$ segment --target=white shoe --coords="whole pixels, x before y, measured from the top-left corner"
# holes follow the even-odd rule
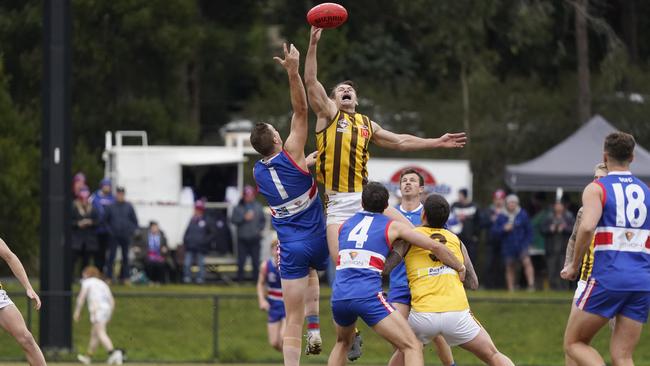
[[[305,352],[306,355],[317,355],[321,353],[322,347],[322,341],[321,337],[320,332],[308,332],[306,336],[306,340],[307,342]]]
[[[90,365],[91,363],[91,359],[89,356],[81,354],[78,354],[77,357],[78,361],[85,365]]]
[[[107,364],[112,365],[119,365],[123,364],[123,355],[122,350],[118,349],[115,349],[110,355],[108,359],[107,360]]]

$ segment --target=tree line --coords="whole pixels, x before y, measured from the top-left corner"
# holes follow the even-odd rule
[[[359,110],[392,130],[434,137],[448,131],[469,131],[470,142],[464,150],[409,153],[410,157],[453,158],[470,159],[475,179],[475,197],[480,201],[489,200],[489,192],[502,184],[504,166],[534,157],[565,138],[585,121],[585,115],[601,114],[619,128],[633,133],[640,144],[650,147],[649,100],[650,2],[635,0],[409,0],[348,0],[339,2],[349,10],[349,22],[337,29],[324,31],[319,49],[319,77],[328,88],[340,80],[353,79],[357,85],[361,103]],[[306,55],[309,28],[304,15],[317,1],[271,0],[267,1],[155,0],[72,0],[72,119],[74,142],[73,171],[85,171],[91,183],[100,180],[103,170],[101,158],[104,131],[123,129],[147,130],[152,144],[221,144],[220,128],[229,121],[240,118],[273,122],[286,131],[290,114],[289,96],[284,74],[271,59],[280,52],[282,42],[292,42]],[[18,254],[36,260],[38,251],[41,93],[43,61],[42,2],[37,0],[7,0],[0,3],[0,165],[0,235],[16,245]],[[375,149],[374,156],[389,156],[391,152]]]

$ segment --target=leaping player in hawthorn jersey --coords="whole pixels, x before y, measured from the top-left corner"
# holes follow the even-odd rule
[[[400,175],[400,183],[401,203],[395,208],[415,226],[421,225],[422,221],[423,206],[421,202],[421,196],[424,190],[424,178],[417,170],[408,168],[402,171]],[[411,308],[411,295],[404,262],[400,261],[393,269],[387,267],[392,265],[387,263],[383,273],[390,273],[388,300],[397,311],[407,319]],[[432,339],[438,356],[444,366],[455,366],[452,351],[442,335],[438,335]],[[469,288],[474,289],[478,288],[478,279],[466,249],[461,243],[464,262],[467,268],[467,274],[464,282]],[[403,355],[398,351],[392,356],[389,366],[400,366],[404,364]],[[394,243],[395,247],[400,243]]]
[[[272,255],[268,260],[262,263],[257,283],[257,291],[259,307],[268,313],[267,328],[267,332],[269,344],[278,351],[282,352],[282,335],[284,331],[286,314],[283,300],[281,282],[278,266],[279,255],[278,252],[278,241],[276,237],[271,243],[270,251]]]
[[[574,293],[573,301],[567,325],[571,323],[574,316],[577,311],[577,307],[575,303],[585,289],[593,268],[594,258],[594,239],[592,238],[589,248],[583,259],[581,264],[580,275],[578,280],[577,287]],[[575,247],[575,243],[577,232],[580,226],[583,208],[580,208],[577,213],[576,218],[572,233],[567,244],[564,267],[572,264]],[[607,168],[603,162],[596,165],[594,173],[594,181],[606,176],[608,173]],[[565,366],[574,366],[577,364],[565,353]]]
[[[327,225],[327,238],[330,255],[334,258],[338,252],[338,231],[341,224],[361,209],[361,192],[367,181],[367,163],[370,156],[368,148],[370,141],[381,147],[401,151],[427,150],[437,148],[461,148],[467,143],[465,133],[446,134],[438,138],[423,138],[406,134],[396,134],[383,128],[367,116],[356,112],[357,100],[356,90],[352,81],[344,81],[335,86],[329,96],[321,83],[317,80],[317,45],[322,32],[321,28],[311,27],[309,49],[306,57],[304,74],[310,106],[317,116],[316,129],[316,138],[318,153],[316,164],[317,180],[325,186]],[[390,206],[385,214],[396,220],[411,224]],[[350,359],[354,360],[360,356],[359,340],[351,351]]]
[[[253,148],[264,157],[254,165],[254,176],[260,191],[266,198],[271,209],[272,223],[277,233],[279,242],[279,266],[286,313],[286,327],[283,337],[283,347],[284,365],[291,366],[299,365],[301,344],[301,335],[304,317],[308,324],[307,347],[307,354],[320,354],[322,342],[320,334],[318,309],[319,285],[316,270],[323,270],[327,268],[328,253],[325,229],[325,221],[316,183],[308,170],[308,159],[303,152],[308,134],[308,110],[305,92],[299,72],[299,51],[292,45],[288,48],[284,45],[284,59],[277,57],[273,58],[286,69],[288,75],[293,113],[290,133],[284,144],[277,130],[268,123],[258,123],[253,129],[250,139]]]
[[[28,329],[20,312],[14,304],[0,284],[0,326],[16,340],[24,351],[27,362],[32,366],[42,366],[46,365],[46,361],[38,344]],[[10,249],[4,241],[0,237],[0,256],[7,264],[14,275],[25,289],[27,297],[34,301],[34,309],[39,310],[41,306],[41,301],[39,297],[32,287],[22,264],[19,259]]]
[[[336,271],[331,300],[332,312],[336,327],[337,340],[328,360],[328,366],[346,365],[347,359],[347,352],[355,337],[355,325],[358,317],[362,318],[365,323],[404,354],[405,364],[411,366],[423,365],[422,347],[409,327],[405,318],[394,310],[383,295],[381,273],[393,242],[398,239],[403,239],[433,255],[447,265],[450,270],[464,278],[465,266],[442,244],[416,232],[410,225],[395,221],[382,213],[388,206],[388,191],[381,183],[371,182],[364,186],[362,194],[362,204],[363,210],[355,214],[342,225],[339,234],[339,247]]]
[[[633,135],[615,131],[607,136],[604,143],[604,161],[608,170],[608,175],[591,183],[585,188],[582,198],[583,207],[582,222],[577,234],[573,261],[562,270],[561,276],[565,279],[574,280],[592,237],[594,238],[594,260],[592,272],[585,289],[575,303],[578,308],[567,327],[564,342],[565,352],[579,365],[605,365],[604,358],[589,344],[597,332],[612,318],[617,319],[610,341],[610,353],[613,365],[633,365],[633,354],[650,310],[650,220],[647,215],[650,204],[650,188],[629,171],[635,145]]]

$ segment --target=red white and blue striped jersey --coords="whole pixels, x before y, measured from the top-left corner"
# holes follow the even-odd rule
[[[403,260],[391,271],[390,276],[390,289],[397,287],[403,287],[408,288],[408,282],[405,264]],[[397,210],[409,220],[416,227],[421,225],[421,216],[423,208],[421,203],[417,208],[412,211],[407,211],[403,209],[401,205],[396,206]]]
[[[388,237],[388,230],[392,220],[383,214],[361,211],[352,216],[339,229],[339,252],[336,269],[336,274],[332,294],[332,301],[351,299],[374,297],[382,291],[382,282],[381,273],[384,267],[385,259],[393,246]]]
[[[323,210],[316,183],[311,174],[298,166],[285,150],[268,159],[259,160],[254,166],[254,176],[259,190],[266,198],[271,210],[273,226],[277,232],[279,241],[284,242],[299,240],[317,235],[325,236],[325,222]]]
[[[282,291],[280,274],[278,268],[275,264],[273,259],[271,258],[267,260],[266,267],[266,275],[267,298],[268,301],[283,301],[283,295]]]
[[[595,232],[594,241],[594,265],[591,277],[598,283],[608,290],[633,291],[650,291],[650,221],[648,217],[648,208],[650,204],[650,191],[646,184],[628,172],[610,172],[607,176],[594,181],[601,187],[603,196],[603,211]]]

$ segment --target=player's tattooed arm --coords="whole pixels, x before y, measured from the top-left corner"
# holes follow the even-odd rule
[[[382,276],[388,276],[397,265],[402,262],[410,247],[410,244],[403,240],[399,239],[393,243],[393,248],[386,259],[384,268],[382,272]]]
[[[477,290],[479,286],[479,282],[478,277],[473,266],[470,256],[469,256],[465,245],[461,241],[461,248],[464,259],[464,263],[467,270],[467,273],[464,281],[463,282],[464,286],[472,290]]]
[[[577,213],[576,218],[572,232],[567,244],[567,246],[564,265],[565,267],[570,264],[573,260],[575,245],[578,229],[580,227],[582,216],[583,208],[581,207]]]

